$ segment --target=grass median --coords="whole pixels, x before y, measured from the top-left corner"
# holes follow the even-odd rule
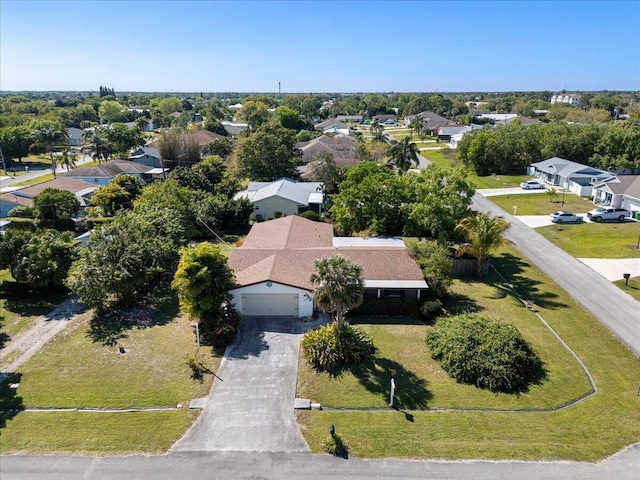
[[[494,394],[453,382],[430,358],[423,337],[428,325],[369,323],[361,326],[371,332],[380,351],[376,372],[366,366],[355,367],[341,378],[333,379],[309,371],[301,360],[298,395],[325,403],[326,407],[359,409],[375,406],[383,411],[349,411],[331,410],[298,412],[298,418],[304,435],[313,451],[320,452],[330,423],[350,446],[352,454],[359,457],[451,458],[532,459],[596,461],[640,439],[640,397],[636,395],[640,368],[639,360],[605,328],[585,311],[569,296],[511,248],[505,248],[493,262],[526,299],[534,299],[537,310],[583,361],[593,376],[598,389],[596,394],[569,408],[548,412],[590,391],[590,386],[583,372],[558,341],[548,333],[534,314],[526,309],[501,280],[492,276],[485,281],[456,280],[448,307],[452,311],[471,310],[514,323],[528,341],[532,343],[545,363],[547,377],[538,385],[532,385],[529,391],[519,395]],[[390,374],[396,374],[397,410],[387,408]]]

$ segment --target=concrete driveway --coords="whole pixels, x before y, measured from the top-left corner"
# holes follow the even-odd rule
[[[294,415],[294,406],[301,325],[299,318],[250,317],[243,320],[238,336],[232,345],[228,347],[202,414],[188,432],[171,448],[171,452],[200,451],[308,452],[309,448],[301,434]]]

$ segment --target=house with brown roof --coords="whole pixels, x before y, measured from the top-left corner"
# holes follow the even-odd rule
[[[94,190],[99,186],[85,181],[59,176],[58,178],[9,192],[0,196],[0,217],[5,218],[10,210],[18,206],[29,206],[33,204],[33,198],[47,188],[52,188],[72,192],[80,202],[81,209],[86,207]]]
[[[112,160],[105,163],[92,166],[76,168],[62,174],[60,176],[72,178],[93,184],[102,185],[108,185],[113,178],[120,174],[125,174],[137,176],[150,182],[151,176],[146,174],[154,168],[129,160]]]
[[[337,255],[346,257],[362,267],[365,286],[365,298],[376,298],[406,296],[419,299],[428,287],[420,268],[408,254],[401,238],[384,238],[334,237],[332,224],[314,222],[298,216],[290,216],[254,224],[242,246],[233,251],[228,264],[235,272],[236,286],[231,292],[236,309],[246,316],[287,316],[304,317],[312,315],[314,308],[312,295],[314,288],[309,279],[315,268],[315,261]]]
[[[602,182],[598,183],[593,186],[594,204],[607,205],[616,208],[624,208],[630,211],[633,218],[636,218],[636,214],[640,211],[640,175],[616,175]]]
[[[348,135],[338,134],[334,136],[328,135],[323,135],[309,141],[297,144],[296,146],[302,153],[301,161],[303,165],[299,169],[302,181],[309,181],[313,176],[313,166],[310,164],[316,155],[321,152],[327,152],[331,154],[335,162],[337,167],[352,167],[357,165],[359,161],[355,156],[357,141],[354,137]]]

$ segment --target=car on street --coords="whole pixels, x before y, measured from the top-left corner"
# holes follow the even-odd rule
[[[599,222],[605,220],[612,220],[610,221],[618,220],[619,222],[623,222],[631,215],[630,211],[622,208],[616,208],[601,206],[596,209],[592,210],[587,213],[587,217],[592,221]]]
[[[584,220],[582,216],[566,211],[558,211],[550,214],[550,218],[551,222],[560,224],[565,223],[582,223]]]
[[[545,189],[546,187],[540,182],[536,180],[529,180],[521,183],[520,186],[521,188],[526,190],[533,189]]]

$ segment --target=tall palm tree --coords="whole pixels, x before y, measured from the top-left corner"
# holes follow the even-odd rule
[[[150,119],[146,117],[142,116],[136,119],[136,124],[141,131],[145,131],[150,125]]]
[[[458,255],[468,253],[476,257],[477,261],[477,276],[482,278],[482,267],[491,252],[507,242],[503,235],[510,225],[503,217],[491,217],[485,213],[463,218],[454,230],[461,233],[465,236],[466,242],[461,245],[458,251]]]
[[[89,144],[87,149],[93,159],[99,163],[101,163],[108,160],[112,152],[112,145],[99,133],[94,132],[91,136],[89,140]]]
[[[36,130],[32,136],[34,142],[31,148],[44,149],[50,157],[52,168],[52,172],[55,178],[57,163],[53,153],[58,150],[69,147],[69,139],[67,130],[64,129],[60,130],[53,127],[49,127]]]
[[[409,126],[410,130],[417,135],[420,135],[424,128],[424,119],[421,115],[417,115],[410,121]]]
[[[403,140],[392,145],[391,150],[391,156],[399,169],[401,174],[406,172],[411,167],[412,163],[418,164],[419,162],[418,158],[419,150],[415,143],[412,143],[410,137],[404,137]]]
[[[384,126],[375,120],[371,125],[370,128],[370,132],[372,133],[374,142],[375,141],[384,142],[385,140],[385,133]]]
[[[61,162],[66,168],[68,172],[72,167],[75,168],[76,166],[77,155],[70,153],[69,149],[67,148],[62,151],[62,157]]]
[[[315,262],[315,271],[310,277],[310,281],[316,288],[313,293],[313,297],[317,305],[322,309],[333,313],[339,329],[342,327],[345,313],[350,309],[362,304],[364,291],[364,281],[362,277],[362,268],[348,259],[339,255],[322,259]]]

